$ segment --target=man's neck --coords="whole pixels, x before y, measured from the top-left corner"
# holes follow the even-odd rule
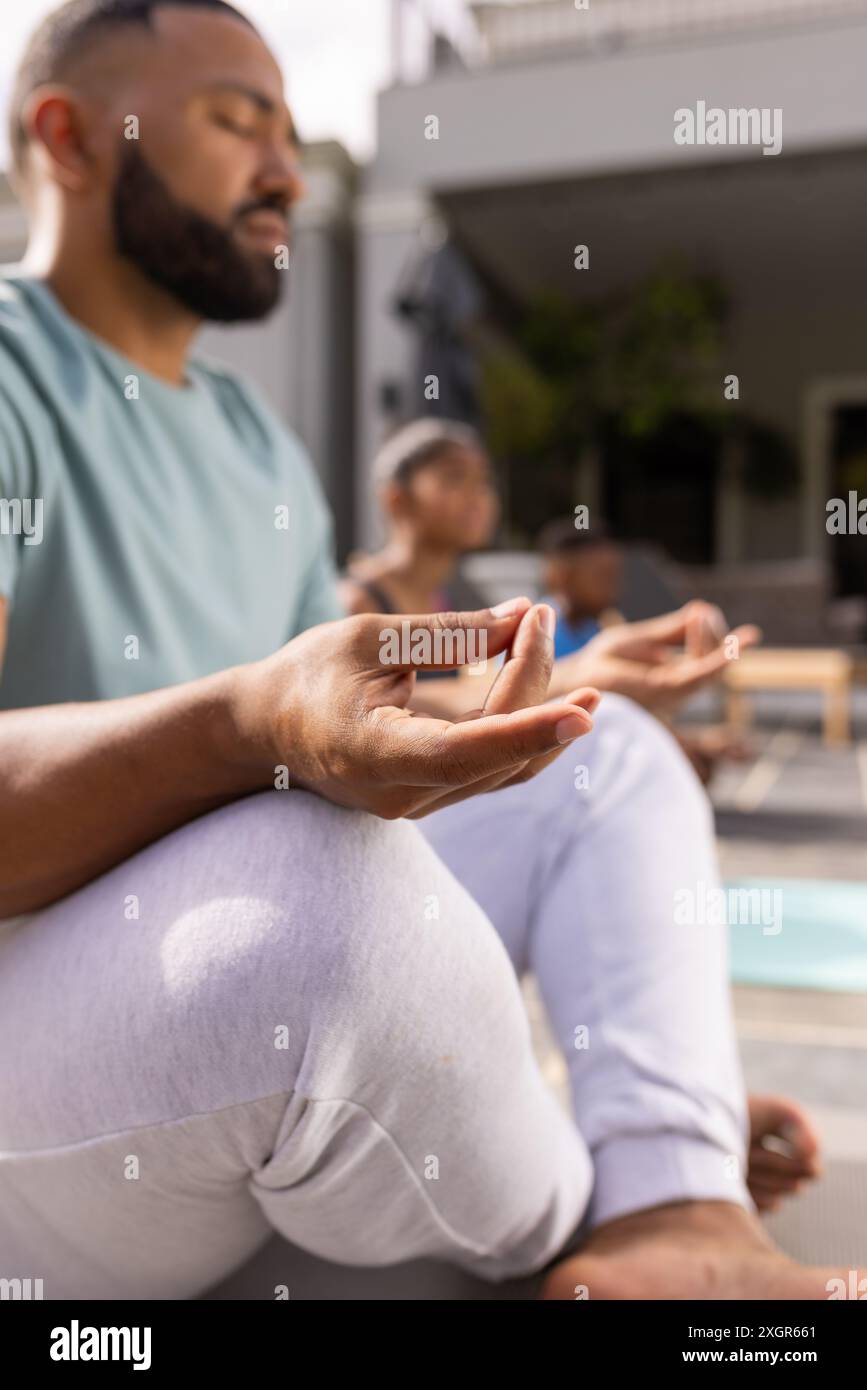
[[[192,340],[201,322],[167,293],[149,282],[130,264],[116,257],[101,257],[98,266],[88,263],[85,267],[67,257],[38,258],[29,254],[23,263],[25,271],[44,281],[68,313],[84,327],[145,370],[173,385],[182,385],[186,379],[185,364]]]

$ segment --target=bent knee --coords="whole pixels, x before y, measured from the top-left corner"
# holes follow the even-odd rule
[[[211,1036],[225,1067],[245,1066],[243,1058],[267,1052],[269,1085],[286,1073],[304,1094],[354,1094],[373,1073],[394,1074],[394,1068],[431,1050],[444,1054],[456,1020],[483,1016],[486,1002],[498,1010],[517,986],[502,944],[486,917],[409,821],[388,821],[336,806],[304,791],[266,793],[226,808],[194,826],[169,874],[176,879],[172,910],[159,939],[164,979],[194,1027]]]
[[[710,810],[708,799],[689,761],[670,727],[653,714],[626,697],[606,693],[594,718],[594,729],[585,739],[572,746],[568,759],[575,764],[573,788],[584,792],[589,808],[594,804],[607,807],[611,803],[639,798],[663,811],[675,802],[700,820],[709,822]]]

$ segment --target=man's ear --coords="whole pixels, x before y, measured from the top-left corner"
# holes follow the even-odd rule
[[[87,119],[80,99],[68,86],[46,85],[31,92],[22,111],[22,120],[27,136],[31,167],[43,172],[54,181],[74,192],[85,191],[93,177],[94,161],[88,140]]]

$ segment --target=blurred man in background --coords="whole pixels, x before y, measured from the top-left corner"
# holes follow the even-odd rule
[[[555,656],[559,658],[579,650],[600,632],[604,622],[623,621],[617,609],[623,576],[623,555],[604,522],[594,521],[591,528],[580,531],[569,518],[549,523],[539,535],[538,548],[542,557],[543,591],[557,614],[558,622],[555,638]]]

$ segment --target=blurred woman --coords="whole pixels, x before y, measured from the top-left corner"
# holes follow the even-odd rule
[[[421,419],[401,428],[384,446],[374,462],[374,480],[389,529],[385,547],[374,555],[351,557],[341,593],[348,612],[423,613],[460,610],[471,611],[486,607],[486,600],[458,573],[462,556],[488,545],[501,515],[491,464],[480,436],[467,425],[440,419]]]

